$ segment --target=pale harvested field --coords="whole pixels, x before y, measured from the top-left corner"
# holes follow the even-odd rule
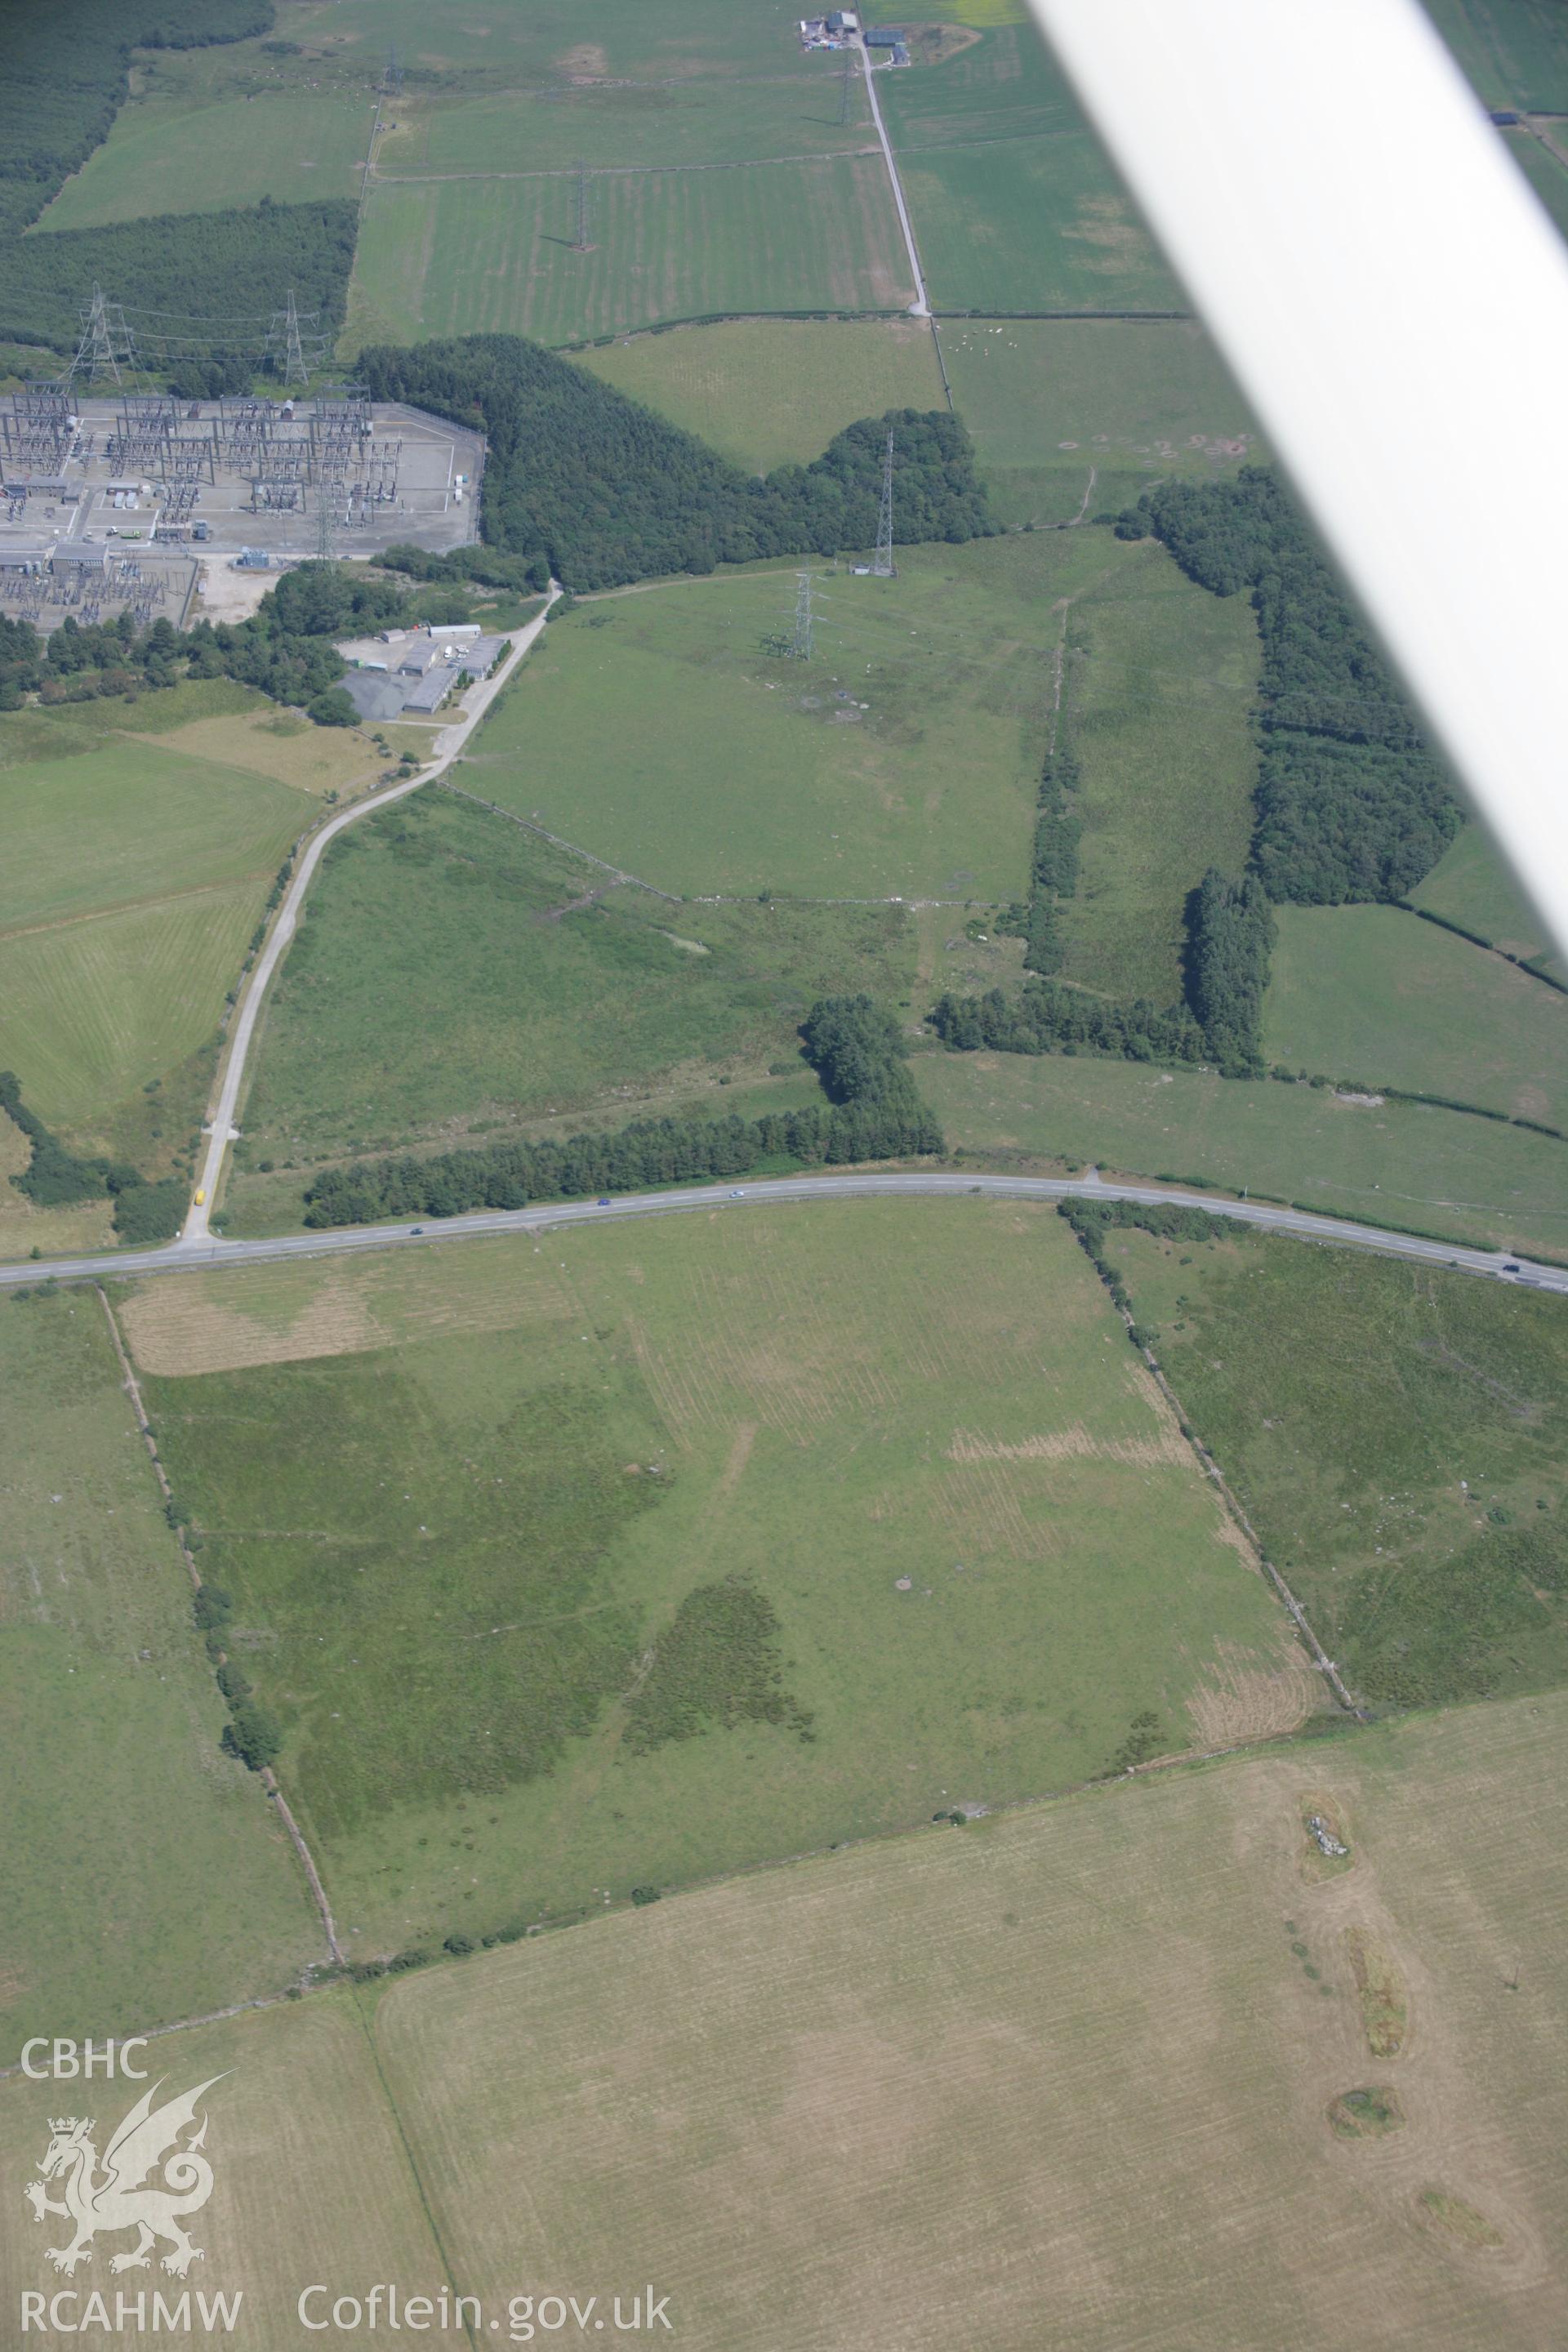
[[[507,2280],[656,2281],[685,2345],[728,2352],[840,2352],[847,2345],[1071,2352],[1516,2347],[1544,2352],[1568,2332],[1562,2239],[1568,2210],[1568,2050],[1560,1925],[1568,1898],[1568,1698],[1559,1696],[1379,1727],[1329,1748],[1228,1760],[750,1878],[405,1982],[382,2000],[377,2042],[461,2283],[492,2295]],[[1395,2056],[1370,2054],[1344,1944],[1357,1927],[1392,1955],[1409,1987],[1411,2027]],[[1313,1879],[1302,1847],[1301,1792],[1327,1788],[1337,1801],[1354,1859],[1338,1877]],[[1336,2137],[1327,2110],[1344,2092],[1390,2085],[1406,2121],[1380,2138]]]
[[[316,795],[372,782],[385,763],[357,730],[323,729],[284,713],[265,709],[192,721],[174,735],[149,736],[146,740],[202,756],[226,765],[256,772]]]
[[[331,2282],[335,2293],[362,2293],[372,2281],[397,2279],[406,2294],[438,2292],[445,2273],[383,2094],[353,1996],[342,1990],[153,2042],[144,2060],[172,2096],[221,2075],[204,2102],[215,2188],[209,2202],[187,2225],[203,2255],[184,2283],[194,2292],[242,2292],[244,2303],[233,2341],[256,2352],[284,2352],[322,2339],[305,2333],[295,2319],[299,2293],[312,2281]],[[65,2243],[65,2227],[56,2216],[37,2223],[19,2193],[47,2146],[49,2115],[85,2109],[99,2119],[98,2149],[137,2095],[137,2085],[97,2080],[87,2101],[79,2086],[14,2078],[0,2084],[0,2148],[10,2194],[0,2200],[0,2260],[8,2280],[8,2319],[21,2290],[105,2292],[112,2314],[115,2289],[177,2296],[181,2287],[157,2266],[111,2280],[109,2259],[134,2243],[127,2233],[100,2240],[91,2263],[68,2282],[47,2265],[44,2247]],[[196,2325],[188,2335],[150,2327],[125,2336],[151,2352],[169,2352],[207,2340]],[[49,2329],[30,2331],[25,2341],[56,2352],[76,2337]],[[361,2331],[354,2343],[408,2345],[408,2336]]]

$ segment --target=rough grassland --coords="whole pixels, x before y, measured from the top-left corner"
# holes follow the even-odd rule
[[[385,766],[384,755],[379,757],[360,730],[321,729],[298,715],[264,703],[258,709],[189,722],[176,735],[154,737],[151,740],[230,768],[262,775],[316,797],[371,784]]]
[[[1245,866],[1250,838],[1256,754],[1249,724],[1260,659],[1255,618],[1242,599],[1215,599],[1186,581],[1160,550],[1145,562],[1122,566],[1070,610],[1067,623],[1068,655],[1065,696],[1068,738],[1080,761],[1083,831],[1078,893],[1061,912],[1067,977],[1116,995],[1169,1002],[1180,993],[1185,899],[1212,863],[1235,873]]]
[[[192,109],[175,100],[132,101],[121,110],[107,141],[61,190],[37,225],[41,232],[94,227],[152,215],[208,211],[256,204],[265,196],[280,204],[356,195],[375,107],[372,96],[292,90]]]
[[[554,625],[465,761],[462,782],[666,889],[687,893],[779,891],[837,897],[1016,898],[1025,888],[1038,769],[1048,740],[1054,647],[1062,625],[1051,604],[1125,565],[1131,551],[1098,534],[1041,536],[900,552],[897,579],[825,578],[813,661],[805,667],[764,649],[794,625],[794,571],[721,577],[608,599]]]
[[[30,1107],[81,1140],[106,1136],[126,1097],[156,1081],[162,1084],[213,1039],[252,933],[264,910],[265,888],[258,883],[210,889],[55,928],[0,939],[0,1066],[16,1070]]]
[[[824,61],[807,57],[799,47],[795,0],[687,0],[678,6],[640,0],[595,0],[592,26],[585,26],[580,0],[531,0],[524,10],[513,0],[472,0],[459,11],[432,11],[427,0],[315,0],[315,5],[289,8],[289,37],[363,68],[371,82],[378,79],[390,43],[408,68],[435,68],[477,88],[543,82],[563,87],[585,78],[649,81],[719,75],[742,79],[821,73]]]
[[[785,462],[806,463],[819,456],[835,433],[860,418],[903,406],[930,411],[945,405],[930,325],[908,320],[794,321],[746,320],[639,337],[581,354],[581,363],[626,394],[646,404],[747,470],[763,474]]]
[[[458,2275],[493,2299],[516,2276],[656,2279],[683,2343],[703,2352],[837,2352],[847,2344],[1127,2351],[1132,2345],[1364,2352],[1367,2347],[1535,2352],[1559,2332],[1568,2175],[1564,2163],[1564,1704],[1558,1699],[1448,1714],[1334,1743],[1148,1780],[973,1827],[802,1864],[397,1985],[377,2010],[377,2041]],[[1342,1937],[1364,1922],[1417,1989],[1415,2036],[1390,2068],[1410,2122],[1376,2144],[1336,2141],[1325,2113],[1334,2096],[1371,2078]],[[1345,1810],[1358,1858],[1348,1875],[1313,1885],[1301,1872],[1301,1799],[1326,1788]],[[1477,2209],[1503,2242],[1486,2256],[1445,2244],[1424,2227],[1417,2200],[1429,2189]]]
[[[1551,0],[1430,0],[1429,12],[1487,106],[1548,111],[1568,111],[1568,26]]]
[[[1102,313],[1146,310],[1182,311],[1185,302],[1090,131],[1076,131],[978,144],[901,151],[900,171],[932,305],[941,310],[965,310],[999,315],[1060,310]]]
[[[575,178],[381,183],[371,188],[357,249],[343,347],[349,354],[373,340],[409,341],[481,331],[521,332],[552,345],[676,320],[729,312],[903,309],[914,299],[885,169],[879,155],[712,170],[605,173],[592,181],[591,249],[576,251]]]
[[[951,321],[938,330],[955,406],[974,439],[980,467],[997,511],[1011,522],[1061,521],[1078,515],[1087,498],[1089,515],[1129,502],[1142,485],[1139,477],[1180,475],[1207,479],[1258,456],[1257,428],[1201,329],[1192,321],[1070,320],[1019,321]]]
[[[1414,903],[1475,930],[1513,954],[1526,958],[1541,958],[1555,971],[1561,960],[1552,953],[1550,936],[1535,909],[1529,904],[1503,859],[1479,824],[1468,824],[1412,895]]]
[[[93,2289],[103,2294],[112,2322],[116,2292],[145,2293],[148,2326],[130,2339],[164,2352],[202,2338],[195,2297],[238,2291],[244,2298],[234,2340],[263,2352],[289,2352],[318,2339],[302,2332],[296,2306],[302,2287],[331,2281],[333,2293],[363,2294],[373,2281],[397,2281],[404,2294],[438,2294],[446,2277],[353,1995],[344,1988],[204,2026],[153,2042],[145,2059],[173,2095],[220,2076],[203,2102],[216,2185],[210,2202],[187,2225],[204,2257],[180,2283],[157,2268],[111,2279],[108,2261],[135,2243],[129,2235],[100,2238],[89,2267],[66,2281],[47,2263],[45,2248],[68,2242],[57,2216],[37,2223],[19,2193],[49,2144],[49,2115],[89,2104],[52,2082],[8,2081],[0,2086],[0,2151],[17,2193],[0,2201],[0,2254],[14,2292],[78,2292],[79,2303],[64,2306],[67,2318],[81,2314]],[[98,2149],[132,2104],[139,2086],[100,2079],[91,2086]],[[194,2304],[188,2334],[152,2326],[153,2294],[175,2303],[187,2287]],[[210,1933],[225,1891],[216,1872],[195,1890],[204,1927]],[[383,2328],[359,2331],[355,2342],[385,2352],[410,2340]],[[56,2352],[77,2338],[47,2329],[25,2339]],[[70,2029],[70,2018],[44,2005],[35,2030]]]
[[[940,1054],[915,1065],[921,1091],[943,1121],[949,1142],[1004,1165],[1067,1158],[1121,1172],[1199,1178],[1233,1192],[1242,1188],[1352,1218],[1404,1223],[1484,1245],[1525,1248],[1568,1259],[1568,1146],[1490,1120],[1422,1106],[1366,1106],[1338,1100],[1329,1089],[1238,1081],[1088,1057]]]
[[[224,1710],[191,1617],[190,1589],[130,1406],[98,1297],[86,1290],[0,1305],[0,1480],[7,1526],[0,1569],[0,1711],[6,1723],[6,1894],[0,1948],[0,2063],[11,2063],[26,2034],[122,2032],[276,1988],[325,1952],[293,1854],[254,1779],[218,1752]]]
[[[799,1062],[798,1024],[818,996],[860,991],[909,1003],[915,962],[910,923],[902,908],[772,906],[679,907],[638,890],[607,888],[609,877],[486,810],[433,791],[351,831],[332,851],[278,984],[245,1117],[251,1156],[311,1156],[559,1111],[662,1109],[671,1071],[762,1078],[771,1061]]]
[[[1568,1679],[1568,1327],[1552,1298],[1451,1274],[1253,1236],[1221,1244],[1164,1244],[1137,1232],[1112,1241],[1135,1305],[1187,1416],[1233,1483],[1268,1554],[1283,1570],[1351,1687],[1373,1706],[1406,1705],[1536,1689]]]
[[[246,1666],[287,1727],[279,1768],[361,1952],[589,1905],[599,1888],[673,1883],[1111,1769],[1136,1717],[1154,1716],[1153,1745],[1172,1750],[1290,1726],[1318,1701],[1318,1688],[1065,1227],[1049,1212],[921,1202],[775,1210],[449,1248],[456,1279],[494,1294],[479,1328],[364,1352],[400,1277],[383,1268],[268,1270],[258,1325],[264,1357],[287,1306],[309,1326],[324,1280],[353,1352],[255,1368],[150,1380],[150,1402],[172,1474],[207,1533],[206,1562],[254,1636]],[[249,1293],[209,1276],[218,1360],[231,1359]],[[192,1306],[151,1295],[132,1310],[137,1347],[164,1362],[157,1319]]]
[[[1361,906],[1334,908],[1280,908],[1271,982],[1265,1001],[1264,1053],[1270,1063],[1446,1096],[1559,1127],[1568,1126],[1568,998],[1498,957],[1395,908]]]
[[[302,795],[271,781],[141,739],[121,738],[77,757],[32,761],[0,770],[0,821],[8,851],[0,880],[0,938],[68,916],[115,908],[273,871],[314,812]]]

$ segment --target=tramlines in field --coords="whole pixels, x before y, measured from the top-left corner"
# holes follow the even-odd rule
[[[516,181],[380,182],[370,190],[351,288],[348,345],[481,331],[520,331],[552,345],[677,319],[740,312],[903,310],[912,299],[902,241],[879,155],[689,171],[607,172],[589,176],[589,249],[578,251],[575,174]]]

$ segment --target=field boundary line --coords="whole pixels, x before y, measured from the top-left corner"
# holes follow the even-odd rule
[[[677,907],[685,902],[676,894],[671,894],[560,837],[535,821],[527,819],[456,784],[446,774],[434,779],[437,788],[495,814],[599,869],[617,884],[636,887]]]
[[[1159,1773],[1209,1765],[1312,1738],[1300,1727],[1289,1732],[1268,1731],[1210,1748],[1179,1750],[1112,1774],[1068,1783],[1058,1789],[994,1801],[980,1818],[1011,1817],[1100,1793],[1108,1794]],[[704,1892],[776,1871],[924,1834],[937,1824],[923,1817],[819,1845],[739,1864],[726,1870],[670,1884],[670,1899]],[[133,2038],[161,2038],[255,2011],[327,1994],[348,1984],[364,2021],[359,1990],[342,1976],[331,1976],[226,2006],[213,2012],[134,2030]],[[531,1925],[521,1941],[563,1932],[632,1908],[628,1899],[605,1910],[602,1905],[555,1915]],[[1493,1705],[1484,1699],[1437,1703],[1402,1710],[1402,1721]],[[431,1958],[418,1974],[465,1965],[464,1958],[444,1954]],[[400,1979],[389,1976],[376,1979],[374,1996],[378,2001]],[[20,2063],[0,2068],[0,2081],[20,2075]],[[401,2115],[388,2085],[387,2098],[399,2123]]]
[[[668,173],[692,173],[768,168],[773,165],[800,165],[875,157],[879,151],[872,145],[772,157],[732,159],[716,162],[586,166],[588,178],[615,176],[629,178]],[[443,173],[380,174],[376,184],[386,187],[490,181],[515,183],[558,178],[572,180],[577,176],[574,164],[528,171],[457,171]]]
[[[193,886],[179,891],[156,893],[150,896],[60,916],[47,920],[0,928],[0,945],[26,937],[38,936],[176,904],[195,898],[216,895],[261,882],[274,870],[269,865],[227,880]]]
[[[375,2034],[374,2011],[380,1995],[373,1995],[370,2012],[356,1990],[351,1996],[362,2027],[385,2107],[391,2118],[434,2245],[455,2298],[462,2294],[403,2119],[399,2105],[388,2081]],[[472,2323],[465,2317],[462,2325],[473,2352],[479,2352]]]
[[[258,1776],[283,1822],[299,1856],[324,1932],[331,1959],[341,1963],[347,1958],[339,1942],[325,1890],[310,1852],[269,1766],[263,1766]],[[132,1400],[137,1423],[165,1504],[166,1515],[174,1513],[174,1498],[145,1409],[141,1389],[110,1300],[100,1283],[92,1285],[101,1304],[123,1375],[123,1386]],[[201,1591],[204,1581],[186,1540],[184,1528],[170,1519],[194,1591]]]

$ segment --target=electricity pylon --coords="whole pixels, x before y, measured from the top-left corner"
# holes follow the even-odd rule
[[[896,571],[892,551],[892,479],[894,436],[889,428],[887,442],[879,519],[877,549],[871,572],[877,577],[893,577]]]

